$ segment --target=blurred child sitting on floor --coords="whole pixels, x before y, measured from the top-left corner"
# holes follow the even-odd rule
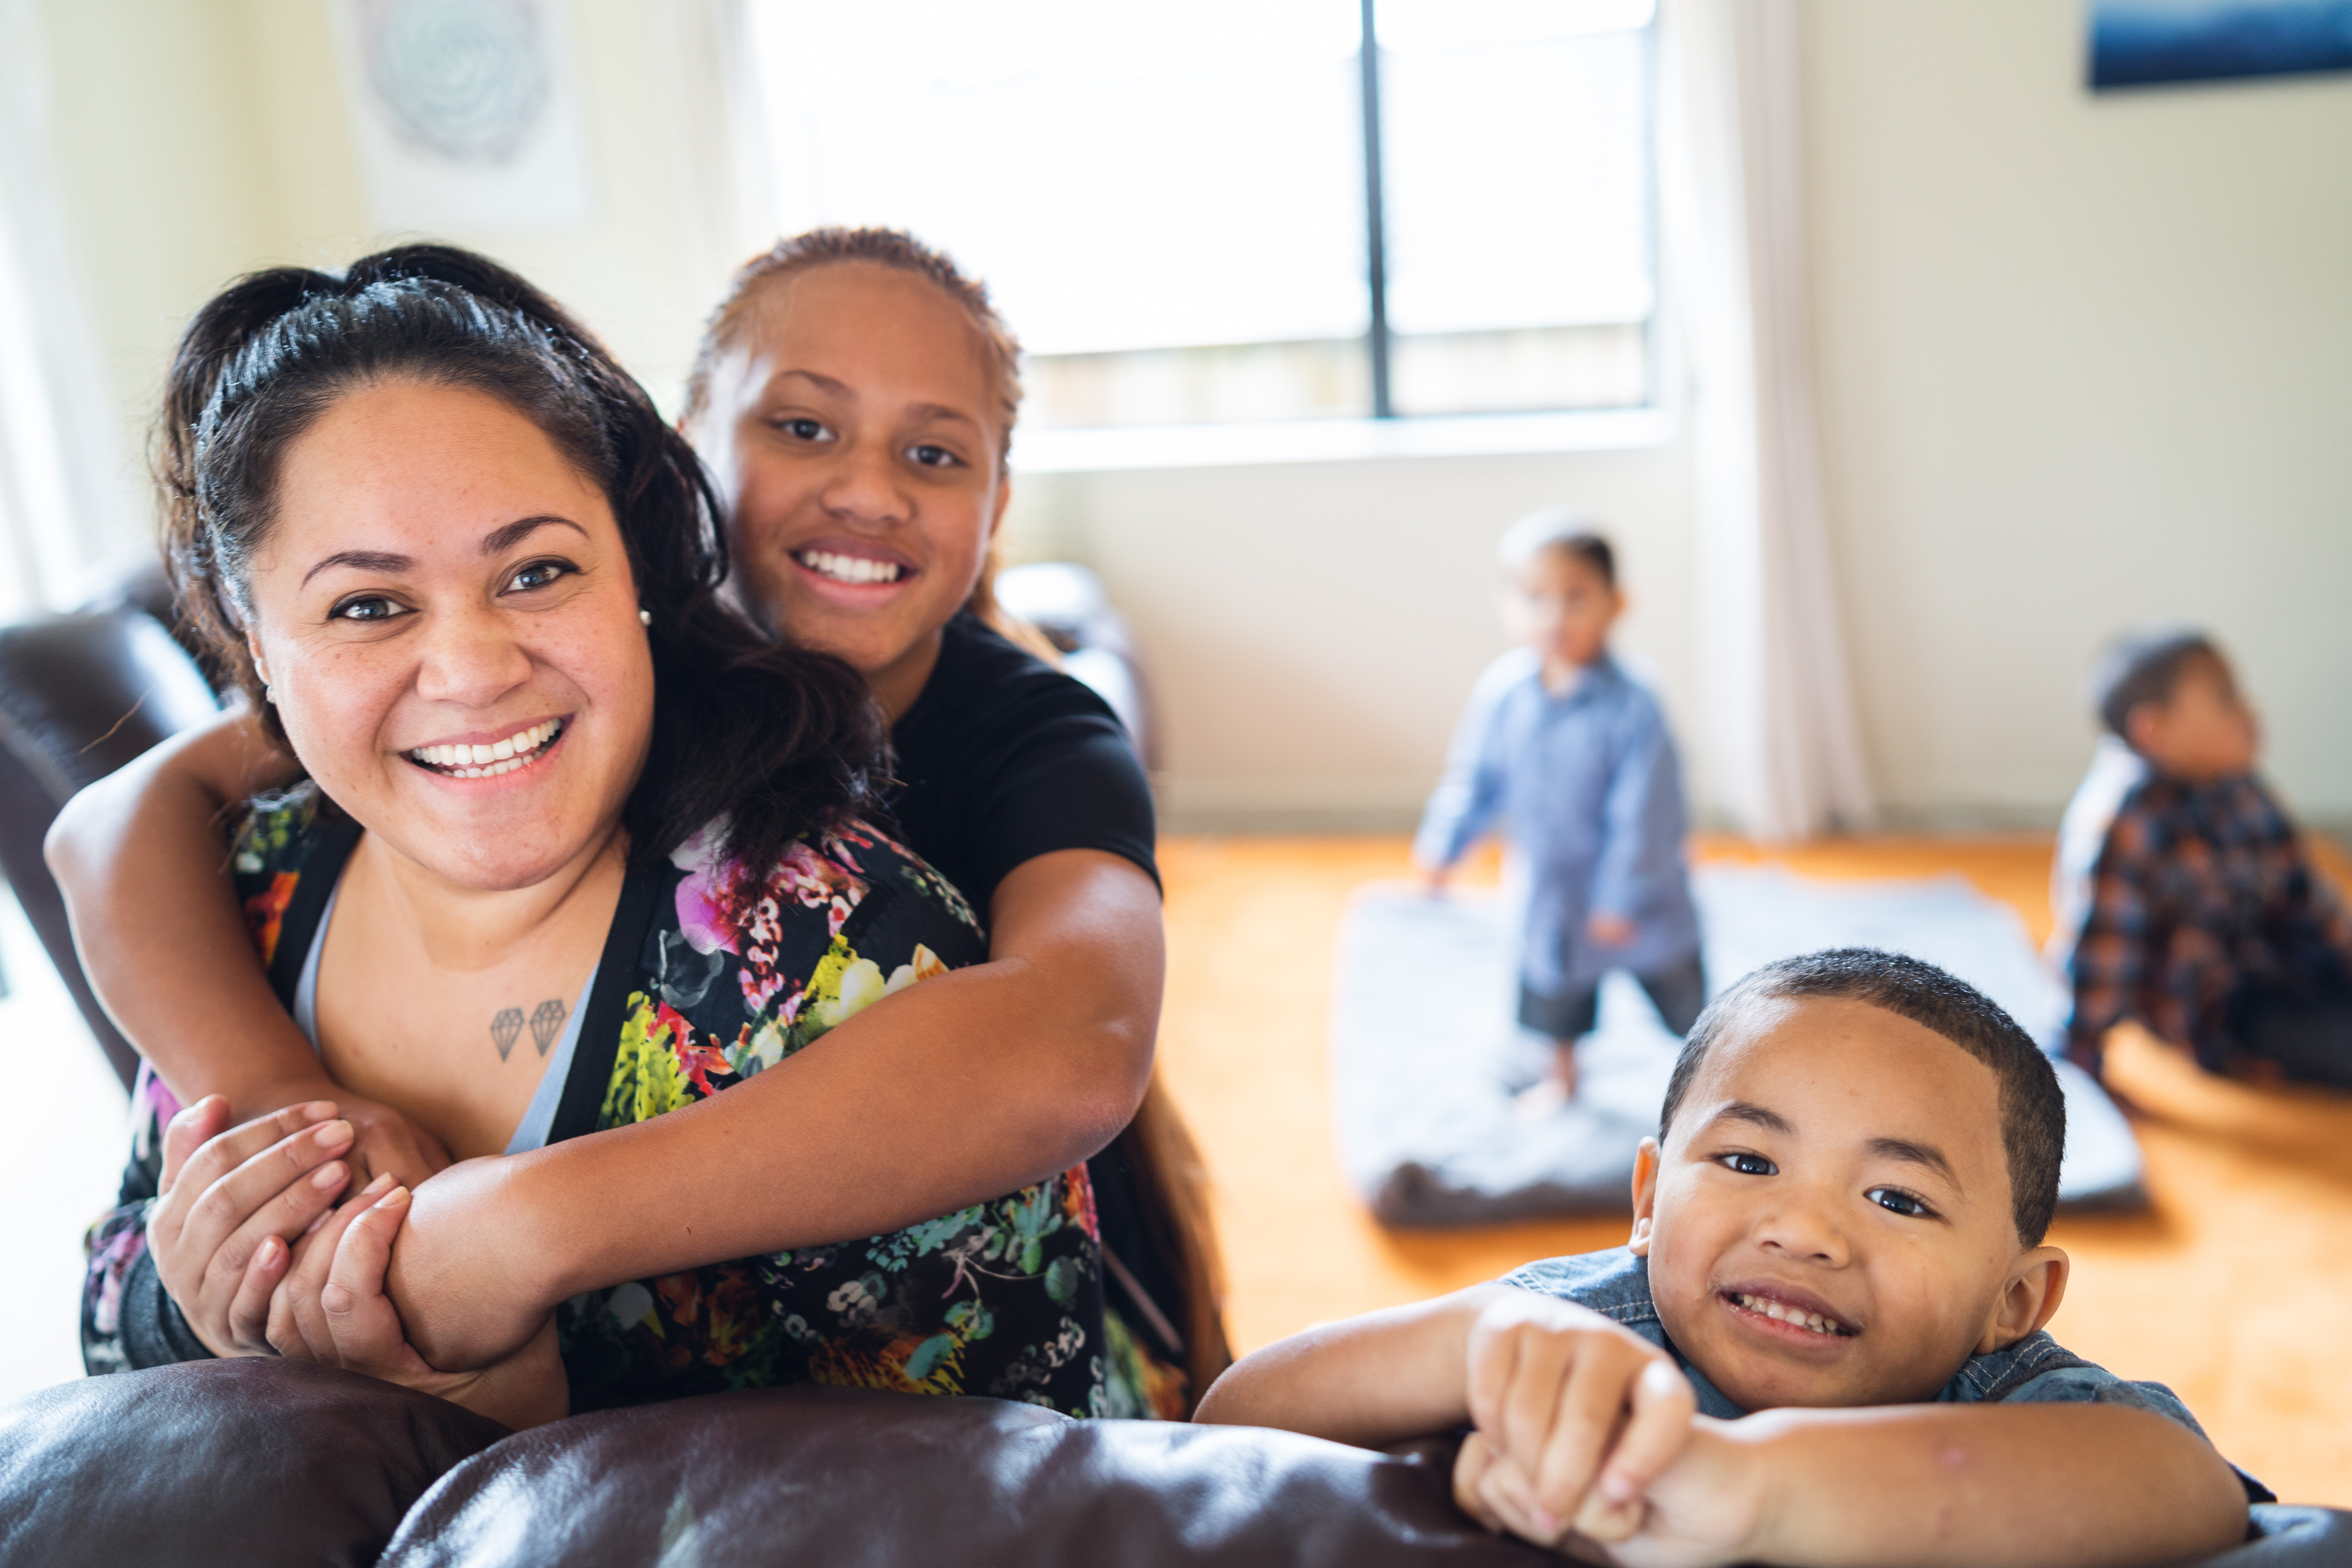
[[[2050,949],[2073,985],[2066,1054],[2096,1073],[2108,1029],[2127,1016],[2193,1054],[2205,1069],[2352,1087],[2352,922],[2331,886],[2314,872],[2295,826],[2253,773],[2259,747],[2258,728],[2221,652],[2202,633],[2178,629],[2126,635],[2105,650],[2094,681],[2094,701],[2108,732],[2063,823],[2053,894],[2058,917]]]
[[[1532,1112],[1558,1108],[1575,1093],[1574,1042],[1594,1026],[1599,983],[1606,971],[1622,966],[1635,974],[1673,1033],[1686,1034],[1706,1001],[1696,916],[1683,857],[1685,812],[1675,751],[1655,699],[1610,657],[1608,633],[1624,607],[1611,546],[1575,511],[1557,507],[1528,515],[1500,542],[1505,621],[1524,645],[1495,661],[1478,679],[1416,838],[1415,854],[1435,894],[1452,867],[1500,816],[1528,882],[1522,941],[1519,1022],[1555,1042],[1556,1076],[1528,1091],[1522,1107]]]

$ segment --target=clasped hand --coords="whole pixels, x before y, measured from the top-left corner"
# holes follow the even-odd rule
[[[1524,1291],[1481,1310],[1467,1339],[1467,1385],[1473,1426],[1456,1461],[1453,1486],[1458,1504],[1491,1530],[1505,1531],[1582,1559],[1633,1568],[1693,1568],[1745,1561],[1760,1527],[1767,1497],[1754,1447],[1732,1436],[1729,1424],[1696,1415],[1692,1385],[1665,1351],[1586,1309]]]
[[[394,1241],[410,1212],[412,1194],[387,1170],[347,1197],[354,1129],[328,1100],[300,1103],[227,1129],[228,1104],[215,1095],[184,1110],[166,1128],[159,1198],[149,1220],[148,1241],[161,1279],[206,1347],[220,1356],[280,1355],[320,1362],[431,1393],[520,1424],[562,1414],[562,1382],[551,1315],[543,1313],[519,1350],[478,1371],[443,1372],[429,1364],[410,1342],[385,1287]]]

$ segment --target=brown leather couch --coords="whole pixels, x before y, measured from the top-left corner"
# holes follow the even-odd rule
[[[55,1568],[126,1564],[417,1568],[750,1568],[756,1564],[1059,1564],[1501,1568],[1558,1560],[1480,1531],[1449,1502],[1447,1443],[1383,1455],[1271,1430],[1129,1421],[1076,1421],[1022,1404],[805,1387],[731,1394],[583,1415],[518,1434],[428,1396],[308,1363],[245,1359],[195,1363],[62,1384],[0,1409],[0,1563]],[[2215,1562],[2231,1568],[2313,1568],[2352,1563],[2352,1514],[2270,1505],[2252,1510],[2256,1540]]]

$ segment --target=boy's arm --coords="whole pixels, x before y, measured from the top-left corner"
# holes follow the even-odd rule
[[[1496,733],[1508,681],[1498,680],[1491,668],[1474,689],[1450,743],[1444,775],[1429,799],[1413,846],[1414,859],[1425,870],[1440,875],[1456,861],[1493,821],[1501,804],[1502,776]]]
[[[1521,1293],[1508,1285],[1483,1284],[1441,1298],[1317,1326],[1244,1356],[1221,1376],[1201,1401],[1192,1418],[1199,1423],[1275,1426],[1370,1448],[1460,1428],[1469,1422],[1467,1350],[1470,1333],[1482,1310]]]
[[[1767,1411],[1737,1422],[1701,1421],[1682,1458],[1647,1492],[1652,1510],[1639,1534],[1664,1552],[1638,1552],[1641,1561],[1839,1564],[2048,1564],[2071,1568],[2203,1559],[2242,1542],[2248,1527],[2247,1497],[2240,1479],[2204,1439],[2164,1415],[2119,1405],[2002,1404]],[[1708,1516],[1752,1507],[1751,1526],[1733,1538],[1715,1535]],[[1638,1555],[1632,1543],[1612,1543],[1624,1560]]]
[[[2101,1071],[2105,1035],[2131,1010],[2145,963],[2143,948],[2148,921],[2147,879],[2153,858],[2151,826],[2128,805],[2117,815],[2091,874],[2091,902],[2067,966],[2072,995],[2066,1047],[2067,1058],[2096,1077]]]
[[[228,805],[297,777],[294,762],[270,743],[249,711],[235,709],[210,725],[173,738],[76,795],[62,811],[47,837],[47,858],[66,899],[82,965],[110,1016],[184,1105],[216,1092],[229,1100],[233,1123],[305,1100],[334,1099],[359,1135],[351,1158],[362,1177],[385,1169],[414,1184],[447,1163],[438,1144],[389,1108],[349,1095],[332,1084],[307,1040],[280,1005],[255,952],[231,880],[217,821]]]

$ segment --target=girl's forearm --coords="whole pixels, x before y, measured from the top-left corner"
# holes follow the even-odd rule
[[[2247,1527],[2246,1496],[2235,1475],[2205,1441],[2160,1415],[2119,1405],[2027,1404],[2011,1405],[1913,1405],[1874,1409],[1772,1411],[1717,1428],[1733,1441],[1752,1447],[1767,1499],[1758,1537],[1743,1559],[1811,1565],[1980,1564],[2080,1568],[2202,1559],[2242,1542]]]
[[[73,798],[48,834],[47,858],[68,903],[84,970],[110,1016],[184,1104],[215,1091],[228,1098],[236,1121],[320,1092],[327,1076],[278,1002],[255,953],[230,879],[217,818],[229,800],[287,778],[291,763],[269,748],[245,715],[231,712],[211,726],[167,742]]]

